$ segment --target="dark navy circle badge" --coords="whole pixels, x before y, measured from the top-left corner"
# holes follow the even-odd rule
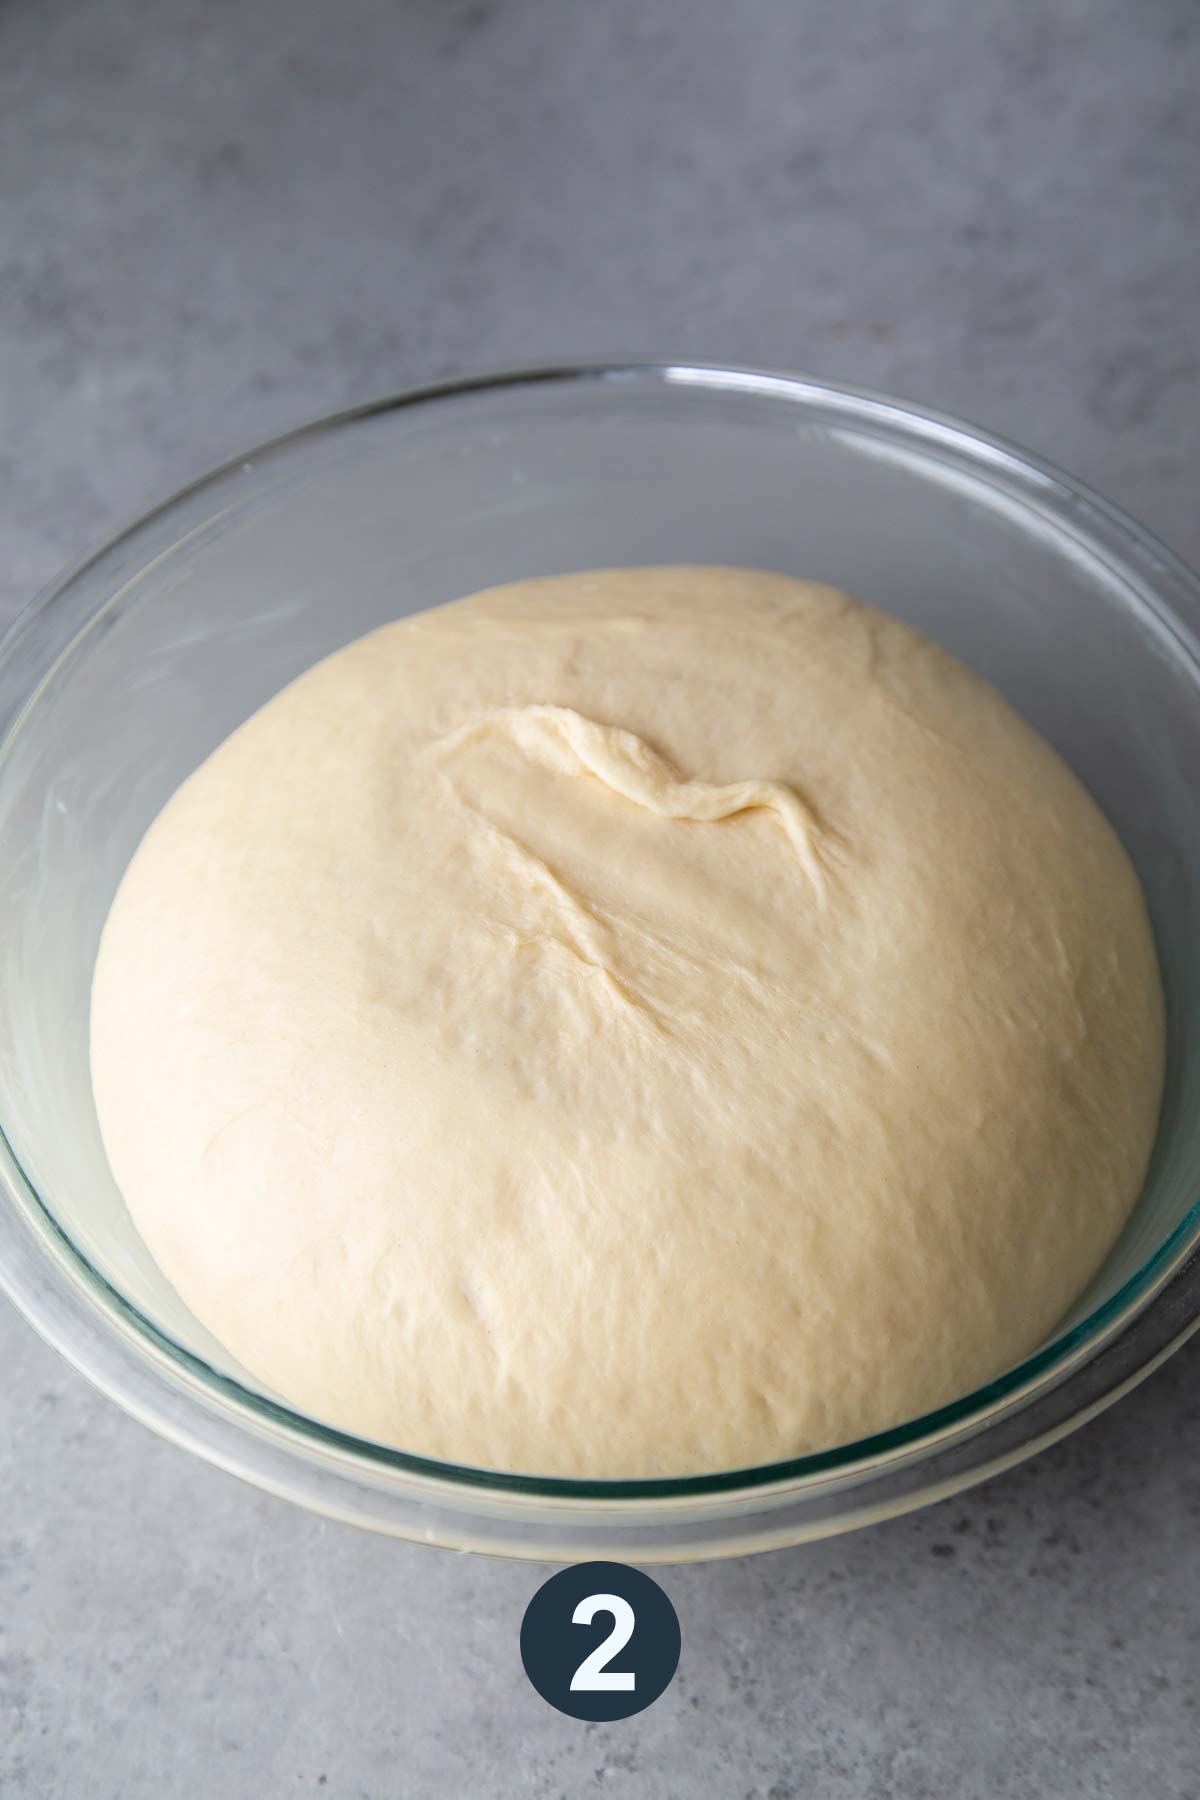
[[[551,1577],[532,1597],[523,1617],[520,1640],[521,1658],[531,1684],[547,1702],[568,1716],[587,1721],[611,1721],[629,1717],[651,1705],[668,1688],[677,1668],[681,1645],[680,1625],[673,1604],[655,1580],[633,1568],[612,1562],[591,1562],[565,1569]]]

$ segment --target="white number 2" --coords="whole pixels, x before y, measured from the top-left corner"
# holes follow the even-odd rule
[[[635,1614],[628,1602],[619,1595],[600,1593],[582,1599],[577,1605],[572,1616],[572,1623],[590,1625],[597,1613],[608,1612],[614,1620],[613,1630],[580,1664],[570,1683],[571,1691],[633,1691],[635,1686],[635,1675],[631,1672],[609,1672],[606,1666],[629,1642],[635,1627]]]

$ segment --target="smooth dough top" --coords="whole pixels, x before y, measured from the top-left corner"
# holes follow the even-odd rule
[[[982,680],[906,625],[827,587],[747,570],[655,566],[518,582],[383,628],[311,668],[234,733],[176,792],[135,853],[104,931],[92,995],[93,1080],[105,1145],[136,1225],[181,1296],[247,1369],[312,1415],[413,1452],[500,1469],[606,1478],[691,1473],[759,1463],[848,1440],[947,1401],[1033,1349],[1060,1321],[1109,1250],[1137,1196],[1155,1131],[1163,1065],[1163,1002],[1138,880],[1110,827],[1063,761]]]

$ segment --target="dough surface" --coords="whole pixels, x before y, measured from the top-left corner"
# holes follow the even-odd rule
[[[523,581],[382,628],[306,672],[224,742],[172,797],[132,858],[103,933],[91,1004],[93,1081],[106,1150],[135,1222],[180,1296],[249,1371],[292,1402],[331,1423],[418,1453],[508,1470],[604,1478],[692,1473],[771,1461],[889,1426],[958,1395],[1036,1347],[1060,1321],[1109,1250],[1138,1194],[1157,1122],[1165,1037],[1156,958],[1137,879],[1113,832],[1069,769],[987,684],[906,625],[823,586],[746,570],[661,566]]]

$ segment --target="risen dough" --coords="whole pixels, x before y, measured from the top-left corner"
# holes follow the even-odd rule
[[[692,1472],[772,1460],[885,1427],[957,1395],[1035,1347],[1065,1314],[1115,1238],[1140,1189],[1159,1104],[1164,1034],[1155,954],[1136,878],[1110,827],[1062,761],[984,682],[911,629],[826,587],[740,570],[662,566],[516,583],[378,630],[311,669],[232,735],[173,796],[132,860],[102,937],[91,1017],[95,1094],[110,1162],[141,1233],[183,1298],[248,1369],[299,1406],[342,1427],[422,1453],[496,1468],[602,1477]]]

